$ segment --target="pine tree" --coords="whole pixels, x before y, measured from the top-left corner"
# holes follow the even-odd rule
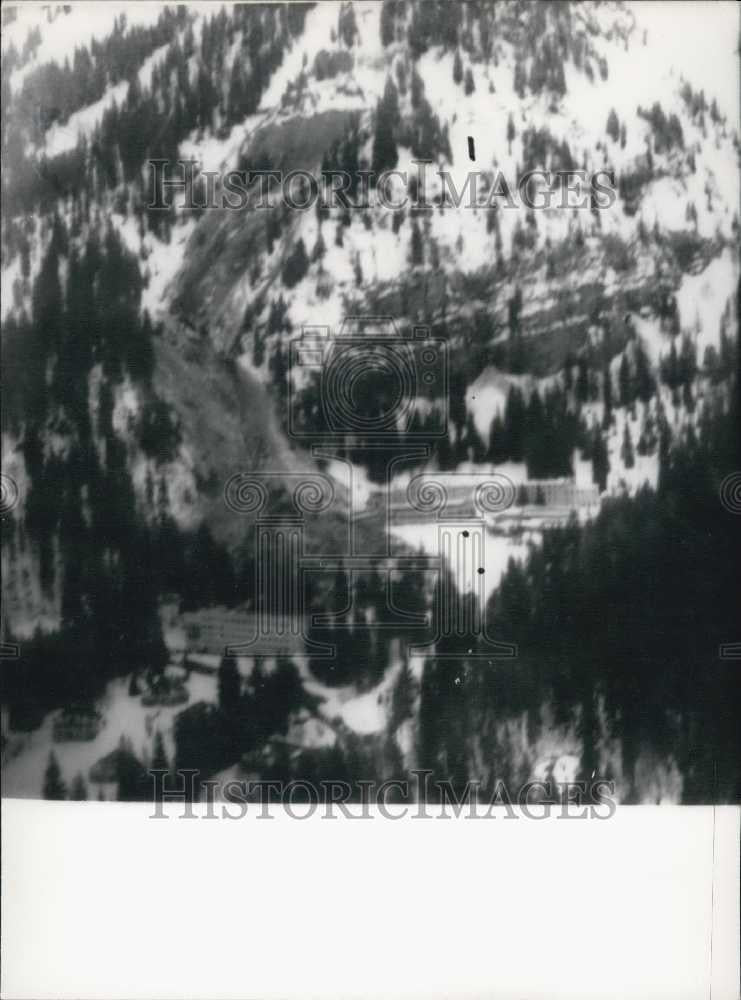
[[[611,109],[608,116],[606,130],[607,134],[609,135],[613,142],[618,142],[620,135],[620,124],[616,113],[614,109]]]
[[[413,110],[419,110],[424,98],[424,85],[422,79],[415,66],[412,68],[411,85],[411,102]]]
[[[516,58],[514,70],[514,83],[513,85],[515,93],[522,99],[524,99],[526,91],[527,83],[525,71],[520,59]]]
[[[151,770],[169,770],[169,762],[166,754],[163,737],[161,733],[158,729],[154,737],[153,749],[151,763]]]
[[[402,62],[396,62],[396,73],[397,85],[399,93],[402,97],[406,95],[407,91],[407,70],[405,64]]]
[[[509,390],[505,407],[504,420],[504,426],[507,454],[510,460],[518,462],[522,461],[524,456],[524,440],[526,408],[522,393],[517,386],[512,385]]]
[[[697,367],[696,360],[696,348],[694,343],[689,336],[684,336],[682,340],[678,362],[678,378],[681,383],[686,384],[690,382],[694,379]]]
[[[464,91],[467,96],[471,94],[475,91],[475,85],[473,76],[472,71],[469,66],[466,70],[464,80]]]
[[[621,458],[626,469],[633,468],[635,463],[632,439],[629,425],[627,420],[625,421],[623,439],[621,450]]]
[[[633,398],[631,379],[630,366],[625,353],[623,353],[620,364],[618,376],[619,396],[621,406],[626,406],[630,404]]]
[[[610,367],[608,363],[605,368],[602,381],[603,385],[603,401],[604,405],[602,427],[606,430],[612,425],[612,380]]]
[[[338,36],[348,48],[352,47],[357,32],[357,28],[355,14],[352,3],[341,4],[340,12],[338,18]]]
[[[415,218],[412,223],[412,229],[410,251],[410,262],[412,266],[421,266],[424,261],[424,254],[422,236],[419,226]]]
[[[82,774],[78,772],[72,783],[69,799],[73,801],[85,801],[88,797],[87,787]]]
[[[585,403],[589,397],[589,370],[585,358],[580,358],[578,362],[578,372],[576,386],[576,396],[579,403]]]
[[[236,660],[232,657],[223,656],[220,663],[218,674],[218,703],[221,710],[228,714],[233,714],[239,702],[241,691],[241,680]]]
[[[252,362],[254,366],[258,368],[262,366],[265,354],[265,347],[264,340],[260,334],[256,329],[253,336],[253,351]]]
[[[326,251],[326,246],[320,229],[318,233],[317,239],[311,255],[312,262],[321,261],[325,255]]]
[[[138,758],[134,755],[130,738],[122,734],[117,751],[116,769],[117,801],[139,801],[143,799],[149,790],[149,785],[147,773]]]
[[[227,110],[227,119],[230,124],[235,124],[240,121],[244,114],[244,110],[246,97],[246,88],[243,72],[242,64],[240,58],[235,58],[233,63],[229,88]]]
[[[373,645],[370,629],[362,613],[354,623],[353,630],[351,664],[351,669],[354,675],[359,677],[366,685],[374,685],[380,677],[376,672],[378,663],[373,655]]]
[[[438,6],[439,17],[437,26],[437,36],[447,50],[457,47],[459,26],[461,22],[461,5],[454,3],[446,3]],[[483,32],[484,19],[482,18],[480,25]],[[482,40],[482,49],[486,51],[486,46]]]
[[[417,691],[417,684],[409,667],[408,660],[405,659],[399,672],[392,694],[391,724],[392,729],[398,727],[405,719],[412,718],[414,713],[414,707]]]
[[[286,260],[282,272],[282,280],[284,285],[288,288],[292,288],[299,284],[306,274],[309,267],[309,260],[303,239],[300,236],[293,250]]]
[[[55,753],[51,750],[44,776],[42,795],[44,799],[53,800],[64,800],[67,796],[67,789],[62,777],[61,769]]]
[[[513,117],[511,112],[509,113],[507,125],[507,138],[509,154],[511,156],[512,148],[512,143],[516,136],[516,131]]]
[[[676,388],[679,383],[679,365],[674,340],[672,340],[668,357],[662,357],[660,364],[660,369],[662,381],[671,389]]]
[[[377,103],[372,154],[372,170],[377,175],[387,170],[394,169],[398,162],[398,154],[394,134],[394,130],[399,116],[398,101],[398,93],[393,83],[389,77],[383,98]]]
[[[392,44],[395,38],[395,14],[396,0],[383,0],[380,18],[380,30],[382,45],[386,47]]]
[[[455,84],[459,86],[462,81],[463,77],[463,69],[460,51],[456,48],[453,65],[453,79]]]
[[[484,463],[486,456],[486,449],[474,421],[471,413],[469,412],[467,417],[465,438],[467,450],[470,452],[471,459],[474,463],[479,464]]]
[[[636,368],[635,375],[635,389],[637,397],[645,404],[650,400],[655,391],[655,384],[651,369],[649,360],[640,342],[638,342],[635,357]]]
[[[610,469],[608,449],[598,428],[595,427],[593,432],[591,446],[593,478],[593,482],[597,485],[600,492],[605,490]]]
[[[335,575],[334,588],[332,603],[334,612],[339,615],[346,613],[351,604],[348,577],[343,565],[337,571]]]
[[[489,436],[489,445],[487,455],[488,460],[494,464],[499,464],[507,460],[506,442],[504,433],[504,429],[501,416],[498,412],[492,419]]]

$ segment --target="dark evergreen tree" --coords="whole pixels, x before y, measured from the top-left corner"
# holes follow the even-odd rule
[[[87,786],[82,774],[78,773],[74,779],[71,786],[69,798],[73,801],[83,801],[87,800],[88,796]]]
[[[608,116],[606,130],[613,142],[617,143],[620,136],[620,126],[616,112],[613,107],[610,111]]]
[[[424,252],[421,232],[416,219],[412,220],[412,228],[410,250],[410,262],[412,266],[421,266],[424,262]]]
[[[338,19],[338,36],[348,48],[352,47],[357,33],[357,28],[355,14],[352,3],[341,3]]]
[[[170,767],[165,748],[163,738],[161,733],[158,729],[154,737],[153,749],[151,763],[151,770],[164,770],[169,771]]]
[[[337,615],[345,615],[351,607],[351,601],[350,588],[347,573],[343,565],[336,571],[332,597],[332,609]]]
[[[635,464],[632,437],[627,419],[624,425],[623,440],[621,448],[621,458],[626,469],[632,468]]]
[[[378,102],[376,110],[374,135],[372,153],[372,170],[377,176],[383,172],[395,168],[398,162],[398,155],[394,133],[399,114],[398,103],[398,94],[392,80],[388,78],[383,98]]]
[[[411,89],[410,93],[412,106],[413,110],[419,110],[424,99],[424,85],[421,77],[415,66],[413,66],[411,80]]]
[[[655,392],[656,386],[651,370],[650,362],[641,343],[639,341],[636,346],[635,359],[635,391],[638,398],[645,404],[651,399]]]
[[[391,721],[392,728],[397,727],[406,720],[413,717],[416,698],[418,691],[418,685],[409,667],[408,661],[405,657],[399,672],[392,696]]]
[[[602,426],[605,431],[611,426],[612,420],[612,378],[609,363],[605,368],[602,379],[603,393],[603,402],[604,406]]]
[[[505,462],[508,458],[506,437],[503,422],[498,412],[493,419],[491,424],[489,436],[489,446],[487,454],[487,459],[494,464],[499,464]]]
[[[287,257],[282,270],[282,280],[284,285],[288,288],[292,288],[299,284],[306,274],[309,267],[309,260],[303,240],[300,236],[291,254]]]
[[[610,469],[608,450],[601,433],[598,428],[594,428],[591,446],[592,468],[592,475],[593,481],[601,492],[605,490]]]
[[[61,770],[55,752],[51,750],[46,769],[44,773],[44,777],[42,793],[44,798],[50,800],[64,800],[67,796],[67,789],[62,777]]]
[[[463,67],[460,52],[457,48],[456,50],[453,65],[453,80],[456,85],[460,85],[463,79]]]
[[[630,366],[626,353],[623,353],[619,369],[618,377],[619,397],[621,406],[628,406],[634,399]]]
[[[578,371],[576,385],[576,397],[579,403],[584,403],[588,401],[589,397],[589,372],[587,363],[584,358],[580,358],[578,362]]]
[[[223,656],[220,663],[218,674],[218,703],[221,710],[228,715],[233,715],[239,704],[241,693],[241,680],[236,660],[232,657]]]
[[[142,801],[150,796],[152,789],[150,778],[142,764],[133,753],[130,740],[122,735],[116,754],[116,767],[117,801]]]
[[[326,246],[320,229],[311,257],[312,262],[321,261],[325,255],[326,251]]]
[[[513,117],[511,111],[508,116],[507,127],[507,138],[509,154],[511,155],[512,149],[512,143],[516,136],[516,131]]]
[[[516,55],[515,59],[514,76],[514,81],[513,86],[515,92],[521,100],[525,98],[527,86],[527,79],[524,67],[520,59]]]
[[[465,436],[466,447],[470,455],[471,461],[478,464],[483,463],[486,458],[487,450],[479,433],[474,421],[471,413],[469,413],[467,418]]]
[[[395,24],[396,0],[383,0],[380,18],[380,29],[382,45],[386,47],[392,44],[395,39]]]

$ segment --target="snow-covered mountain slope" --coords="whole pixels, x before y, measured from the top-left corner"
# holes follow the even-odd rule
[[[613,418],[603,430],[609,463],[608,490],[656,481],[656,453],[625,467],[623,441],[627,432],[635,445],[647,418],[676,428],[693,419],[669,388],[637,403],[620,397],[617,375],[634,342],[657,374],[683,336],[690,337],[699,371],[695,395],[703,396],[705,352],[722,353],[720,319],[738,280],[738,136],[712,94],[706,94],[648,37],[658,26],[653,14],[643,27],[640,7],[610,4],[541,10],[531,6],[446,11],[441,23],[432,23],[429,6],[358,3],[305,5],[293,22],[263,12],[237,20],[234,9],[192,5],[174,17],[158,7],[22,8],[4,32],[5,140],[4,185],[11,210],[4,224],[2,310],[6,320],[32,312],[32,289],[52,240],[51,211],[78,247],[108,226],[136,261],[143,279],[138,306],[160,323],[185,359],[195,330],[208,337],[219,355],[237,358],[248,376],[272,388],[290,337],[311,324],[336,328],[348,313],[388,313],[443,329],[453,348],[466,347],[457,430],[458,459],[492,461],[489,427],[506,412],[507,393],[527,371],[541,393],[560,389],[587,429],[605,422],[604,371],[611,371]],[[271,209],[192,212],[178,196],[170,213],[147,213],[148,156],[157,145],[133,146],[127,124],[147,102],[164,103],[179,120],[166,148],[207,170],[223,172],[265,162],[315,172],[349,155],[359,169],[374,167],[374,145],[389,88],[396,118],[390,164],[416,178],[421,155],[431,160],[415,195],[434,207],[417,215],[377,207],[364,211],[290,211],[276,202]],[[594,213],[557,207],[535,212],[489,195],[496,173],[514,188],[523,169],[572,168],[614,171],[618,194],[612,205]],[[17,188],[22,159],[42,164],[51,179],[69,156],[94,187],[68,184],[61,198],[47,187],[28,192]],[[63,81],[68,107],[37,124],[24,121],[30,96],[55,75]],[[179,394],[158,353],[154,386],[183,421],[192,402],[191,393]],[[450,204],[450,195],[465,191],[474,170],[478,199],[497,209]],[[184,440],[180,459],[188,497],[199,492],[186,468],[202,442]],[[13,213],[15,197],[45,206],[37,219]],[[299,244],[308,257],[298,281],[285,274]],[[592,380],[577,402],[574,376],[585,362]],[[133,457],[134,491],[144,498],[142,461]],[[201,517],[176,502],[172,511],[184,526]],[[5,434],[6,451],[17,446],[18,436]],[[465,420],[476,428],[476,439],[466,440]],[[475,163],[468,156],[468,136],[475,140]],[[94,153],[113,141],[112,157]],[[677,305],[668,323],[666,299]],[[70,246],[58,259],[63,274]],[[277,406],[276,428],[286,420]]]
[[[728,399],[737,356],[739,144],[733,82],[734,9],[721,3],[663,37],[664,17],[652,3],[468,3],[378,2],[257,5],[120,5],[23,7],[3,15],[2,172],[3,469],[19,487],[3,544],[4,616],[15,636],[69,631],[75,621],[107,621],[100,643],[120,673],[127,604],[141,598],[132,649],[151,648],[151,606],[172,591],[188,606],[255,603],[249,517],[236,518],[223,502],[223,486],[235,472],[270,471],[281,477],[322,468],[340,481],[341,462],[319,460],[290,433],[320,419],[322,382],[291,364],[290,343],[308,326],[338,330],[347,316],[392,316],[402,337],[418,325],[446,343],[450,369],[448,434],[435,445],[424,467],[430,472],[502,472],[521,480],[592,479],[604,501],[655,487],[672,448],[697,436]],[[290,208],[275,187],[264,206],[223,207],[229,171],[307,171],[326,195],[326,170],[394,172],[388,189],[397,208],[382,204],[371,182],[369,206]],[[403,724],[394,715],[389,677],[364,678],[338,713],[345,724],[363,714],[354,734],[370,738],[369,756],[400,752],[409,764],[417,738],[419,691]],[[517,181],[531,170],[600,172],[607,201],[574,208],[561,185],[550,208],[524,205]],[[510,538],[496,537],[486,598],[546,533],[531,527]],[[348,434],[349,486],[366,504],[385,476]],[[549,723],[534,755],[576,759],[574,720]],[[151,160],[195,163],[193,178],[159,209],[151,207],[164,193]],[[494,742],[527,770],[525,719],[498,722]],[[440,397],[419,391],[411,399],[414,424],[396,424],[395,445],[444,410]],[[337,524],[318,517],[307,527],[309,545],[318,550]],[[396,533],[409,550],[425,548],[424,531],[408,526]],[[362,406],[386,406],[388,386],[377,380]],[[192,208],[210,188],[218,207]],[[691,39],[692,26],[706,34],[704,47]]]

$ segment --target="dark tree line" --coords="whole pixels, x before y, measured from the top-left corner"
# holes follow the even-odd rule
[[[572,454],[575,448],[584,446],[585,440],[584,426],[578,412],[570,407],[567,393],[557,387],[547,390],[543,397],[534,389],[527,402],[522,392],[514,385],[509,391],[503,414],[495,416],[491,425],[487,458],[496,464],[507,461],[526,462],[529,479],[550,478],[572,475]]]
[[[607,502],[595,522],[551,530],[523,564],[511,563],[488,607],[489,627],[499,640],[518,644],[518,659],[478,668],[472,661],[451,672],[430,661],[424,669],[421,706],[422,763],[445,777],[475,778],[470,745],[470,719],[476,712],[476,731],[525,711],[535,720],[540,705],[553,704],[560,721],[577,721],[582,742],[582,768],[587,779],[599,765],[596,722],[598,701],[604,705],[609,733],[619,741],[629,794],[640,795],[633,770],[640,751],[673,755],[684,780],[683,802],[738,801],[741,792],[736,729],[741,693],[734,662],[719,659],[719,646],[736,634],[738,593],[741,582],[741,526],[719,503],[719,484],[739,464],[739,398],[720,397],[703,415],[697,428],[663,455],[658,489]]]
[[[19,439],[28,477],[23,531],[40,560],[41,584],[47,595],[61,587],[61,623],[58,635],[38,635],[23,645],[23,656],[5,670],[6,696],[21,724],[37,719],[39,712],[73,700],[93,698],[111,677],[130,672],[160,671],[167,661],[157,608],[162,592],[182,593],[186,604],[212,594],[216,602],[234,602],[234,577],[229,560],[204,529],[194,536],[182,535],[168,519],[165,481],[148,484],[150,511],[160,511],[153,526],[148,526],[137,502],[129,469],[129,450],[132,444],[157,463],[171,460],[179,445],[179,426],[167,405],[157,397],[152,386],[154,326],[140,309],[141,285],[138,263],[123,246],[114,229],[75,243],[59,218],[55,218],[49,244],[31,292],[32,315],[8,319],[3,329],[5,386],[3,425]],[[128,440],[114,424],[114,397],[125,376],[136,384],[145,403]],[[53,436],[65,439],[64,450],[48,447]],[[61,281],[63,256],[66,260],[66,277]],[[96,366],[101,377],[91,378]]]
[[[227,128],[257,110],[263,92],[291,40],[301,32],[309,4],[245,5],[212,15],[205,23],[198,44],[191,27],[181,14],[171,15],[166,25],[170,43],[163,59],[153,67],[149,86],[140,85],[137,64],[130,57],[121,61],[122,78],[129,83],[124,103],[107,108],[89,141],[82,139],[74,150],[48,159],[42,155],[33,170],[25,156],[26,133],[12,122],[23,119],[8,88],[8,128],[3,128],[3,200],[11,216],[54,208],[59,198],[72,196],[80,211],[87,210],[86,192],[103,189],[111,191],[126,183],[131,188],[118,207],[146,217],[156,233],[166,239],[170,222],[168,212],[144,210],[159,194],[168,205],[172,195],[151,189],[152,176],[143,168],[152,157],[177,162],[179,145],[194,129]],[[229,74],[226,70],[226,56],[240,32],[242,41]],[[189,61],[195,58],[198,70],[191,75]]]
[[[289,659],[279,659],[273,671],[267,672],[258,658],[247,681],[240,674],[235,659],[224,656],[218,670],[218,704],[198,702],[179,714],[175,722],[175,768],[180,769],[193,769],[197,771],[196,785],[216,772],[236,763],[245,755],[260,749],[272,738],[285,736],[292,715],[302,708],[314,709],[316,702],[305,693],[297,669]]]
[[[108,87],[131,77],[154,50],[171,41],[178,30],[184,29],[187,16],[185,6],[164,9],[153,26],[127,25],[125,13],[115,19],[111,34],[100,40],[93,38],[89,47],[76,48],[71,63],[67,59],[62,66],[55,62],[46,63],[26,75],[14,103],[18,115],[36,123],[41,132],[55,122],[64,124],[74,112],[98,101]]]
[[[676,114],[671,113],[667,116],[659,102],[654,102],[651,109],[645,110],[638,106],[637,115],[648,122],[651,127],[654,140],[653,144],[655,153],[660,154],[664,152],[670,152],[673,148],[684,149],[684,138],[681,123]]]

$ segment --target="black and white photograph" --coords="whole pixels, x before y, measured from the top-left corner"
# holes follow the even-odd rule
[[[738,827],[741,785],[741,429],[739,381],[739,11],[734,3],[540,0],[321,0],[315,3],[16,3],[2,6],[2,798],[5,807],[92,822],[140,814],[144,839],[191,828],[165,819],[210,816],[210,846],[275,809],[287,816],[293,845],[315,819],[317,842],[361,818],[367,851],[411,818],[450,816],[450,829],[500,831],[524,845],[541,818],[580,817],[582,824],[553,824],[563,837],[617,838],[616,825],[648,814],[683,829],[707,816],[709,881],[702,890],[712,936],[718,816]],[[492,982],[445,981],[446,996],[581,997],[559,974],[511,981],[501,994]],[[134,996],[61,983],[14,964],[2,996]],[[633,996],[707,997],[713,945],[697,983],[631,979]],[[215,996],[269,996],[235,975]],[[367,985],[331,983],[341,996],[396,996]],[[716,1000],[738,997],[738,968],[713,992]],[[14,880],[10,840],[3,850],[3,894]],[[309,996],[275,974],[275,996]],[[122,848],[113,846],[95,864],[114,869]],[[19,938],[4,902],[3,937]],[[701,924],[687,938],[706,948]],[[738,866],[724,880],[737,894]]]

